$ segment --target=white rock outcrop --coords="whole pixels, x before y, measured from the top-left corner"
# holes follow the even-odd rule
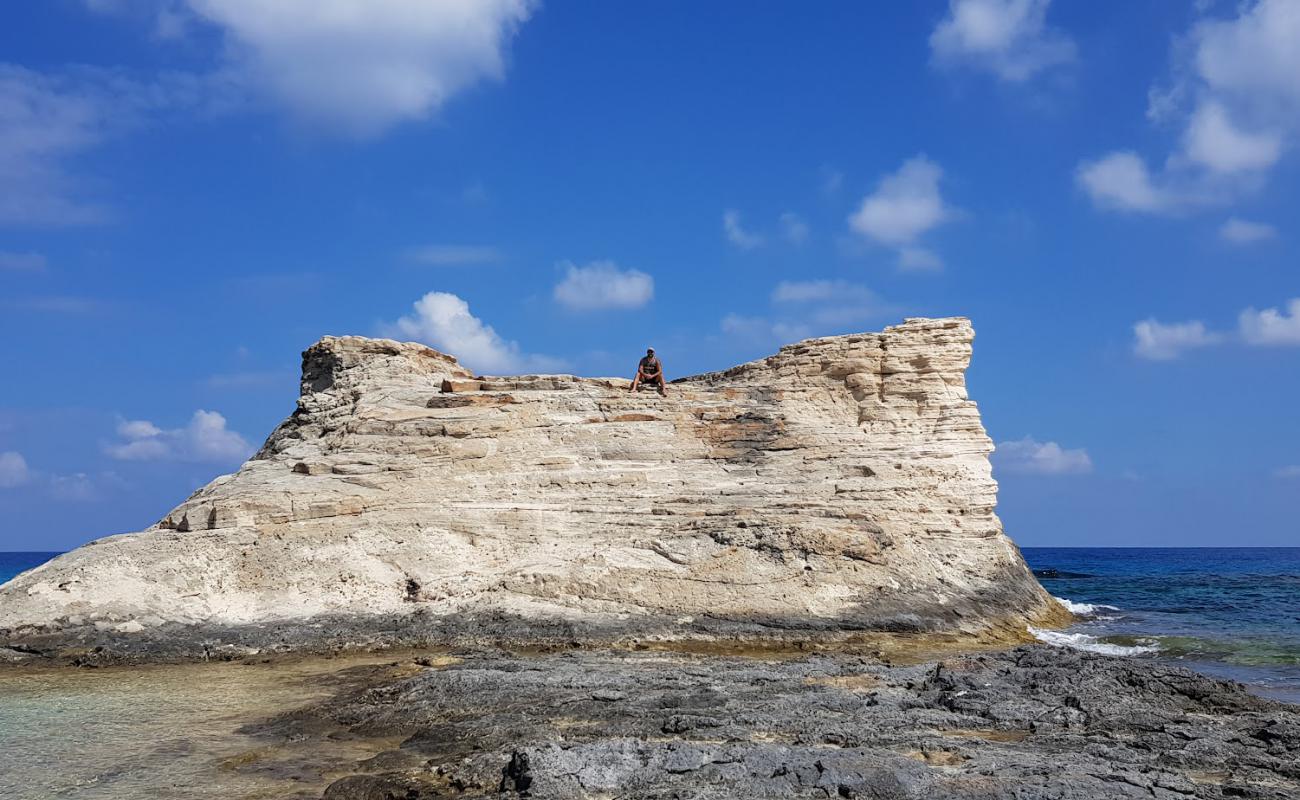
[[[1066,614],[1038,585],[994,514],[996,489],[988,459],[992,446],[963,382],[974,332],[966,319],[912,319],[878,333],[806,340],[761,360],[675,382],[664,399],[652,391],[629,394],[626,380],[547,375],[478,378],[451,357],[416,343],[328,336],[305,352],[299,407],[237,473],[217,478],[147,531],[97,540],[0,587],[0,643],[47,642],[76,634],[84,643],[185,626],[219,634],[259,625],[350,621],[358,628],[419,620],[427,635],[464,633],[476,619],[515,620],[517,633],[543,621],[562,621],[576,631],[692,636],[727,631],[890,631],[1022,632],[1026,623],[1062,621]]]

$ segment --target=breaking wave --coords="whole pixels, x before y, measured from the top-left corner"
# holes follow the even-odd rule
[[[1119,611],[1118,607],[1110,605],[1100,604],[1078,603],[1072,601],[1064,598],[1054,596],[1054,599],[1072,613],[1079,616],[1093,616],[1098,614],[1103,611]]]
[[[1107,655],[1128,656],[1147,654],[1157,652],[1160,648],[1153,644],[1120,645],[1103,641],[1097,637],[1081,633],[1068,633],[1031,627],[1027,628],[1031,634],[1040,641],[1053,646],[1069,648]],[[1138,640],[1144,642],[1150,640]]]

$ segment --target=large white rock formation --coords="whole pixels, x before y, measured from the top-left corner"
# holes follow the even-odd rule
[[[311,641],[311,625],[396,630],[417,619],[425,636],[455,638],[486,618],[525,636],[529,625],[563,623],[576,634],[711,635],[737,631],[951,631],[974,634],[1023,631],[1026,623],[1060,621],[1065,614],[1037,584],[994,514],[996,488],[987,459],[992,447],[963,383],[974,333],[967,319],[912,319],[881,332],[806,340],[761,360],[675,382],[666,399],[651,391],[629,395],[626,380],[566,376],[475,377],[452,357],[418,344],[352,337],[326,337],[305,352],[299,407],[237,473],[216,479],[146,531],[98,540],[11,581],[0,590],[0,643],[123,640],[161,630],[201,630],[217,641],[268,625],[299,625],[293,641]]]

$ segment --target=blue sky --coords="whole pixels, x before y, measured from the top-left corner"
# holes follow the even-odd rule
[[[0,30],[0,330],[6,374],[0,399],[0,549],[58,549],[151,524],[195,488],[236,466],[295,404],[298,353],[323,334],[389,335],[425,341],[485,372],[543,370],[626,375],[647,343],[657,345],[671,378],[762,356],[799,337],[878,329],[908,316],[969,315],[979,333],[968,383],[996,443],[1002,517],[1021,545],[1300,545],[1300,280],[1295,222],[1300,192],[1300,5],[1290,1],[1080,3],[1016,0],[891,3],[528,2],[520,0],[53,0],[7,7]]]

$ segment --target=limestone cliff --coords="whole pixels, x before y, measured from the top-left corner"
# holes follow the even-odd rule
[[[963,383],[974,335],[967,319],[912,319],[879,333],[805,340],[757,362],[673,382],[668,397],[626,391],[627,380],[565,376],[476,377],[451,357],[421,345],[355,337],[326,337],[305,352],[298,408],[237,473],[216,479],[145,532],[100,539],[11,581],[0,590],[0,642],[18,645],[144,641],[159,632],[200,631],[209,644],[310,646],[314,637],[372,642],[374,630],[450,639],[488,630],[519,637],[560,626],[570,637],[701,636],[888,630],[1008,635],[1067,616],[1036,582],[994,514],[996,488],[987,459],[992,447]]]

